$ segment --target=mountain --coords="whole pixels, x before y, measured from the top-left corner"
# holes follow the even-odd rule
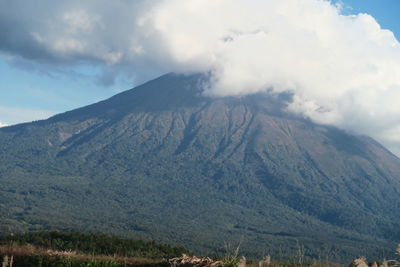
[[[225,242],[241,242],[241,250],[252,258],[268,253],[279,256],[301,252],[307,257],[348,261],[360,255],[382,258],[400,242],[400,160],[370,137],[353,135],[337,128],[321,125],[285,112],[285,106],[291,95],[258,94],[239,97],[209,98],[201,94],[202,85],[206,78],[201,75],[184,76],[169,74],[95,104],[57,115],[49,119],[0,129],[0,229],[2,233],[52,229],[107,233],[183,245],[198,253],[218,253]]]

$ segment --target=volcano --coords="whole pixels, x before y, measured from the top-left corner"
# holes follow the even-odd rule
[[[275,255],[294,255],[300,248],[308,258],[333,258],[346,261],[361,255],[380,258],[393,249],[400,240],[400,160],[394,155],[370,137],[355,135],[331,126],[318,125],[305,118],[286,112],[286,107],[291,98],[288,94],[261,93],[237,97],[208,97],[201,93],[207,78],[203,75],[185,75],[168,74],[101,102],[57,115],[46,120],[0,128],[0,229],[2,233],[54,229],[70,231],[97,232],[159,241],[187,247],[197,253],[218,253],[224,242],[239,243],[244,254],[259,257],[268,253]]]

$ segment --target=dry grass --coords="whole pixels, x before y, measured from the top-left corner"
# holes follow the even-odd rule
[[[247,267],[342,267],[342,265],[335,263],[305,263],[301,264],[295,263],[286,263],[272,262],[268,265],[264,264],[261,260],[260,262],[254,261],[252,261],[246,264]]]
[[[79,253],[75,251],[60,251],[48,249],[37,247],[30,245],[19,246],[11,245],[6,246],[0,246],[0,256],[5,256],[5,255],[17,257],[20,256],[54,256],[77,261],[94,261],[111,262],[111,261],[123,264],[134,265],[144,265],[157,264],[166,261],[162,259],[156,260],[158,259],[137,258],[129,257],[123,257],[115,255],[114,256],[108,255],[91,255],[87,254]]]

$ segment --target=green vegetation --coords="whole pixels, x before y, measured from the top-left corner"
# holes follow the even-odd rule
[[[59,231],[47,231],[0,237],[0,260],[4,267],[23,267],[28,266],[37,267],[142,267],[192,266],[239,267],[339,267],[339,264],[321,260],[303,261],[305,255],[298,255],[305,252],[301,250],[290,260],[282,261],[268,255],[261,259],[254,259],[246,260],[240,251],[240,245],[235,246],[225,243],[223,254],[212,259],[208,257],[201,258],[187,254],[187,250],[183,248],[177,248],[152,242],[145,242],[137,240],[123,239],[105,235],[58,232]],[[384,265],[377,265],[372,262],[368,266],[378,266],[395,267],[399,266],[399,260],[384,260]],[[364,258],[358,258],[349,266],[367,266]],[[397,255],[400,255],[400,244],[397,250]]]
[[[221,260],[223,263],[223,267],[235,267],[239,264],[240,258],[239,259],[240,245],[234,247],[230,244],[229,243],[225,243],[225,248],[226,252],[224,256],[223,256]]]
[[[168,266],[168,264],[165,260],[157,259],[134,258],[126,257],[97,255],[91,254],[79,254],[75,252],[67,251],[56,251],[37,248],[33,246],[15,246],[0,246],[0,260],[2,258],[3,266],[7,267],[12,265],[14,267],[51,267],[55,266],[60,267],[71,267],[69,266],[78,267],[112,267],[133,266],[137,267],[144,266]]]
[[[79,257],[71,256],[63,256],[51,255],[44,253],[43,254],[33,255],[26,254],[14,256],[13,259],[13,267],[82,267],[154,267],[165,267],[169,266],[167,262],[159,261],[137,260],[127,259],[111,258],[106,258],[90,256],[84,256],[80,255]],[[10,259],[7,255],[3,257],[3,262],[10,262]],[[9,267],[6,264],[5,267]]]
[[[153,242],[146,242],[138,240],[124,239],[104,235],[90,234],[70,233],[54,231],[47,231],[8,236],[0,238],[0,255],[5,262],[10,262],[12,256],[13,266],[41,266],[45,267],[58,266],[97,266],[101,267],[134,266],[163,266],[168,265],[165,259],[176,257],[188,252],[186,249],[160,244]]]
[[[158,244],[153,241],[147,242],[139,240],[125,239],[99,234],[93,234],[71,233],[55,231],[45,231],[41,232],[35,232],[23,234],[10,235],[0,238],[0,245],[14,245],[19,246],[32,245],[36,247],[44,248],[59,251],[73,251],[86,254],[101,255],[116,255],[122,257],[131,257],[157,259],[176,257],[188,252],[185,248],[179,247],[173,247],[169,245]]]

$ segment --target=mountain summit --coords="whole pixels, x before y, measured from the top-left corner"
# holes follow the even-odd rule
[[[370,137],[352,135],[334,127],[319,125],[285,112],[285,104],[291,96],[260,94],[239,97],[209,98],[202,95],[201,90],[205,77],[201,75],[184,76],[169,74],[95,104],[54,116],[47,120],[0,128],[0,226],[2,232],[52,229],[99,232],[157,240],[186,246],[194,251],[208,253],[222,247],[224,242],[241,242],[243,252],[252,255],[292,253],[304,245],[306,257],[334,257],[346,260],[365,254],[379,257],[400,239],[399,221],[400,215],[400,160]]]

